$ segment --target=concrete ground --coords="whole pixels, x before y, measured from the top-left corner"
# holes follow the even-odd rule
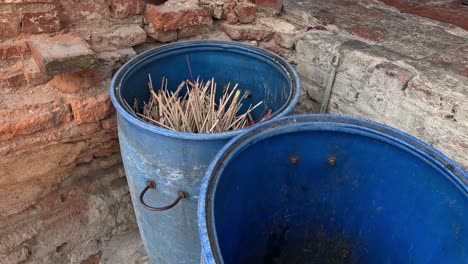
[[[380,1],[366,0],[353,1],[349,0],[332,0],[328,1],[316,0],[301,1],[297,0],[285,0],[282,17],[305,31],[307,27],[321,25],[330,31],[334,31],[345,38],[358,39],[369,46],[361,48],[378,47],[374,52],[382,57],[391,56],[408,64],[429,76],[433,73],[434,80],[443,75],[449,76],[451,80],[465,80],[468,76],[468,6],[462,5],[460,0],[435,1],[403,0],[384,0]],[[101,263],[148,263],[137,229],[123,235],[113,238],[102,253]],[[468,96],[468,92],[461,86],[453,84],[452,91]],[[457,108],[452,108],[451,113],[446,114],[445,119],[455,119]],[[395,73],[390,73],[405,79],[405,74],[395,69]],[[296,49],[307,47],[307,45],[296,45]],[[409,81],[412,77],[403,83],[403,91]],[[439,86],[434,85],[433,89],[437,92]],[[390,51],[382,54],[382,50]]]

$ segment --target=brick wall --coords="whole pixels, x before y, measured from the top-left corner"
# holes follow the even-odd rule
[[[142,27],[143,14],[145,3],[141,1],[103,1],[8,0],[0,2],[0,200],[0,263],[78,263],[99,252],[105,242],[115,234],[136,227],[118,148],[115,113],[108,96],[108,87],[111,74],[124,62],[136,54],[132,47],[145,42],[147,37]]]
[[[156,1],[132,0],[4,0],[0,2],[0,201],[0,263],[98,263],[104,245],[113,236],[136,226],[118,147],[115,112],[109,98],[108,89],[111,76],[123,63],[143,50],[165,42],[191,38],[214,38],[239,40],[257,44],[278,52],[286,52],[293,46],[292,33],[273,29],[273,21],[267,19],[268,14],[275,15],[281,8],[281,1],[259,1],[259,6],[249,1],[171,0],[162,5],[155,5]],[[256,18],[260,11],[266,15]]]

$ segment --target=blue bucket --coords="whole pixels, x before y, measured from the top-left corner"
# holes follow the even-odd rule
[[[201,250],[197,228],[197,216],[196,211],[201,181],[208,165],[219,150],[232,138],[247,129],[213,134],[197,134],[176,132],[148,124],[134,117],[123,101],[132,102],[133,96],[141,103],[149,98],[147,81],[149,72],[154,83],[159,83],[164,75],[168,78],[169,88],[176,88],[181,81],[199,77],[204,81],[214,77],[219,89],[226,83],[239,83],[239,90],[251,90],[251,97],[245,100],[243,105],[255,104],[263,100],[265,106],[273,110],[272,120],[285,115],[292,110],[298,100],[300,85],[296,72],[285,60],[272,53],[253,46],[231,42],[211,41],[188,41],[170,44],[148,51],[137,56],[124,65],[113,78],[110,91],[112,101],[117,111],[119,140],[123,162],[138,224],[145,248],[153,263],[199,263]],[[266,109],[256,109],[253,113],[254,118],[258,119]]]
[[[202,184],[198,208],[199,230],[202,244],[203,260],[207,263],[441,263],[468,263],[468,177],[467,172],[436,150],[422,142],[397,130],[375,123],[352,118],[329,115],[310,115],[306,116],[293,116],[268,122],[249,131],[230,141],[218,154],[208,169]]]

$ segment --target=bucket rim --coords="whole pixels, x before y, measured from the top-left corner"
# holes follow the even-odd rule
[[[259,126],[245,132],[230,140],[216,155],[210,164],[207,169],[201,185],[197,210],[198,226],[202,250],[202,256],[206,261],[207,264],[218,263],[224,263],[221,252],[219,252],[219,246],[214,223],[212,208],[212,196],[216,189],[220,175],[225,165],[238,153],[243,150],[245,146],[258,139],[262,140],[279,134],[283,131],[295,127],[316,126],[316,130],[327,127],[327,131],[346,132],[350,133],[353,129],[356,134],[372,134],[383,139],[396,147],[408,149],[406,151],[417,153],[429,163],[442,171],[444,176],[461,191],[468,199],[468,173],[459,165],[438,150],[413,136],[392,127],[372,121],[362,119],[348,116],[329,114],[309,114],[305,115],[295,115],[267,121],[263,123]],[[330,125],[337,126],[332,129]]]
[[[193,47],[214,47],[226,49],[234,49],[242,51],[249,51],[258,56],[262,56],[280,65],[284,72],[288,75],[290,80],[291,92],[287,100],[281,108],[273,113],[269,119],[272,120],[286,115],[291,112],[297,103],[300,95],[301,87],[300,79],[297,72],[287,60],[276,54],[265,49],[251,45],[232,41],[212,40],[188,40],[165,44],[160,46],[143,52],[134,57],[121,66],[111,79],[110,86],[110,95],[111,101],[116,110],[117,114],[121,116],[126,120],[134,125],[152,133],[158,134],[174,138],[196,140],[210,140],[231,139],[231,138],[260,125],[266,121],[261,122],[242,129],[218,133],[191,133],[174,131],[154,125],[148,123],[132,115],[124,104],[120,96],[120,85],[127,72],[137,65],[141,61],[153,56],[169,51]]]

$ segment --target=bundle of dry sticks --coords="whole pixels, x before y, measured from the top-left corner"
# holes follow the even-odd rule
[[[136,116],[150,123],[175,131],[191,133],[216,133],[240,129],[252,124],[262,121],[271,115],[271,109],[260,121],[254,121],[252,117],[251,112],[262,104],[263,100],[254,106],[250,105],[246,112],[239,114],[243,100],[249,95],[247,91],[242,94],[237,84],[231,89],[229,84],[223,88],[221,96],[219,100],[216,99],[217,84],[213,78],[205,82],[198,80],[192,82],[188,80],[182,82],[174,92],[168,90],[168,78],[162,77],[161,86],[159,90],[154,90],[153,84],[150,74],[148,83],[150,94],[150,98],[148,102],[144,102],[142,112],[139,111],[138,103],[135,99],[132,107],[128,106]]]

